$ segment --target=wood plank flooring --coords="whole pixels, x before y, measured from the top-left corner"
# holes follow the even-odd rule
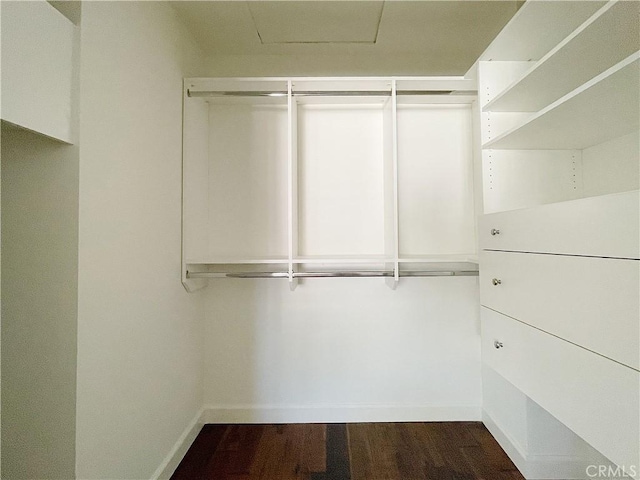
[[[525,480],[481,422],[431,422],[426,423],[301,424],[269,425],[205,425],[174,474],[172,480],[415,480]]]

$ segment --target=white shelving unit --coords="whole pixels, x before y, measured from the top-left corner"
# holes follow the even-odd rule
[[[638,7],[636,2],[620,1],[607,3],[550,51],[501,93],[496,96],[484,106],[483,111],[504,112],[537,112],[579,87],[609,68],[622,61],[637,50],[640,31],[638,19]],[[583,58],[579,64],[574,62],[574,58]]]
[[[530,117],[525,121],[483,145],[484,148],[505,149],[584,149],[627,134],[637,130],[640,125],[638,106],[640,99],[640,83],[638,77],[640,62],[640,54],[636,52]]]
[[[255,79],[189,79],[185,80],[183,230],[183,281],[189,290],[204,286],[206,276],[265,276],[288,279],[294,289],[299,278],[336,272],[336,276],[383,276],[393,288],[401,276],[460,274],[477,274],[473,189],[472,120],[470,103],[476,99],[474,81],[460,77],[390,78],[277,78]]]
[[[524,4],[480,57],[477,61],[526,61],[539,60],[557,45],[607,2],[603,1],[578,1],[546,2],[531,1]]]
[[[638,239],[640,171],[640,40],[638,2],[613,1],[609,2],[527,2],[481,58],[477,66],[482,146],[484,214],[479,224],[483,352],[485,366],[492,369],[611,460],[621,466],[638,465],[638,407],[640,403],[638,345],[640,246]],[[574,392],[590,392],[588,402],[561,393],[560,385]],[[544,352],[554,355],[553,373]],[[597,421],[589,404],[599,404]],[[615,388],[624,402],[611,399]],[[499,438],[509,438],[510,432],[497,432]],[[489,425],[501,424],[501,419],[490,419]],[[533,36],[530,30],[531,24],[539,27]],[[521,51],[510,44],[527,45]],[[521,471],[529,470],[529,465],[520,464]]]

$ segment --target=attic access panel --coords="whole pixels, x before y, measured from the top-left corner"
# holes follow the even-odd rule
[[[247,3],[259,37],[262,44],[319,44],[342,43],[375,44],[382,15],[384,1],[364,1],[352,2],[330,1],[276,1],[272,2],[254,1]]]

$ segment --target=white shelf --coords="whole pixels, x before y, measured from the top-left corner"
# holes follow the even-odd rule
[[[288,258],[262,258],[240,257],[214,257],[212,258],[197,258],[187,259],[185,263],[192,265],[240,265],[263,264],[288,264]]]
[[[300,256],[293,259],[293,264],[373,264],[390,263],[394,262],[394,259],[383,255],[365,255],[359,256],[360,255],[349,256],[345,255],[343,256]]]
[[[426,105],[449,105],[461,105],[473,103],[477,98],[476,94],[470,95],[454,93],[448,94],[415,95],[402,94],[397,96],[397,105],[402,107],[409,108],[412,106],[416,107]]]
[[[640,122],[638,109],[640,82],[639,62],[640,52],[637,52],[532,116],[522,123],[483,145],[484,149],[583,149],[629,133],[639,128]]]
[[[346,78],[335,77],[331,78],[291,78],[292,92],[294,95],[306,92],[322,92],[327,93],[334,92],[338,93],[347,92],[362,92],[366,91],[379,92],[391,94],[392,78],[377,78],[373,77],[367,78],[359,77]]]
[[[277,96],[273,97],[265,96],[256,97],[248,96],[216,96],[215,95],[208,97],[198,98],[195,100],[199,100],[209,105],[224,106],[222,105],[249,106],[255,107],[266,106],[279,106],[286,109],[288,100],[287,96]]]
[[[391,263],[396,262],[394,258],[382,255],[355,255],[351,256],[347,255],[341,256],[335,255],[333,256],[299,256],[292,259],[292,264],[372,264]],[[197,258],[187,259],[185,263],[191,265],[233,265],[286,264],[290,261],[286,258],[263,258],[241,257],[214,257],[212,258]],[[399,263],[431,264],[438,263],[478,263],[478,256],[469,254],[471,255],[427,255],[405,256],[398,259]]]
[[[620,1],[606,4],[511,85],[484,107],[482,111],[503,112],[536,112],[637,51],[640,26],[638,19],[640,3]]]
[[[527,1],[480,57],[478,61],[521,61],[538,60],[548,52],[603,5],[606,1]]]
[[[439,77],[421,78],[417,79],[412,77],[396,77],[396,89],[399,93],[409,91],[450,91],[454,92],[475,91],[477,87],[475,80],[467,78],[455,77]]]
[[[288,79],[280,78],[191,78],[185,82],[185,89],[189,92],[188,97],[193,98],[199,96],[205,96],[210,93],[214,94],[222,92],[245,92],[249,95],[253,95],[257,92],[287,92],[288,88]]]
[[[419,255],[413,256],[409,255],[400,257],[398,261],[401,264],[405,263],[424,264],[453,263],[467,263],[478,264],[478,256],[474,254],[467,255]]]

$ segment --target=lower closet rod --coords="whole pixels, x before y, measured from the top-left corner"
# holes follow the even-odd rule
[[[293,278],[346,278],[385,277],[394,277],[393,271],[341,271],[339,272],[293,272]],[[187,278],[288,278],[289,274],[286,272],[187,272]],[[478,270],[457,270],[453,271],[406,271],[398,273],[400,277],[426,277],[449,276],[478,276]]]

